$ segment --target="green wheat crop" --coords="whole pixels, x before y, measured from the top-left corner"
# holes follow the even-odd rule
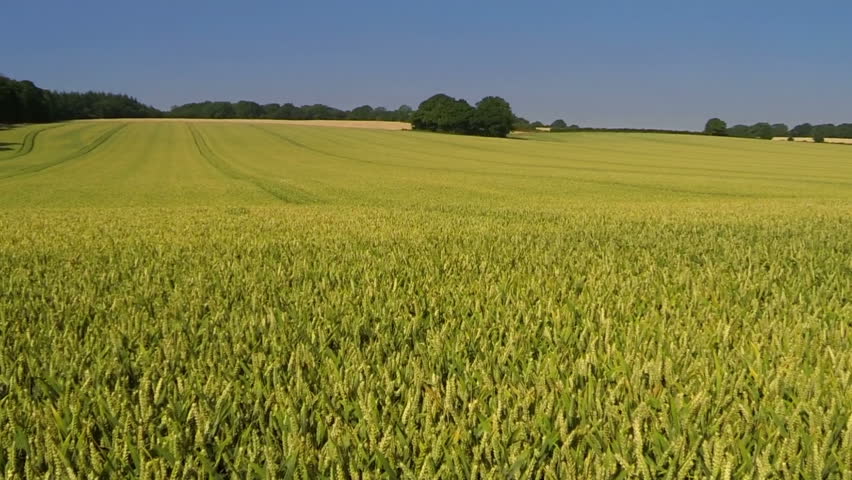
[[[518,139],[489,139],[419,133],[253,124],[158,122],[74,122],[1,131],[0,141],[16,147],[0,151],[0,473],[9,478],[516,478],[521,479],[852,478],[852,147],[654,134],[538,134]]]

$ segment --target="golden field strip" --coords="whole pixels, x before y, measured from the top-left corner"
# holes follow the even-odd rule
[[[833,138],[829,137],[824,139],[824,143],[845,144],[852,144],[852,139],[848,138]],[[804,142],[813,143],[814,139],[811,137],[793,137],[793,141],[798,142]],[[789,137],[773,137],[772,140],[775,141],[788,141]]]
[[[136,121],[119,120],[24,126],[0,131],[0,471],[8,478],[713,478],[848,479],[852,473],[852,167],[847,149],[838,146],[679,135],[606,133],[530,134],[522,138],[496,139],[380,129],[330,128],[274,122]]]

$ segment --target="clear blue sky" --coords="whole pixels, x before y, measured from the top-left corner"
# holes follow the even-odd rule
[[[794,123],[852,122],[852,1],[623,1],[384,1],[85,1],[31,1],[6,2],[2,8],[3,48],[0,54],[0,72],[18,79],[28,79],[47,89],[123,91],[159,108],[206,99],[329,104],[336,107],[413,105],[439,91],[474,102],[486,95],[504,96],[520,116],[549,122],[556,118],[588,126],[620,126],[698,129],[709,116],[720,116],[730,124],[763,121]]]

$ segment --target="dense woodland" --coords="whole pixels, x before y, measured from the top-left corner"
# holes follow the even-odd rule
[[[154,108],[141,103],[134,98],[126,95],[97,92],[76,93],[72,92],[57,92],[39,88],[30,81],[17,81],[0,75],[0,123],[12,124],[17,123],[40,123],[76,119],[99,118],[133,118],[162,116],[161,112]]]
[[[57,92],[40,88],[30,81],[19,81],[0,75],[0,123],[39,123],[77,119],[102,118],[140,118],[153,117],[241,119],[263,118],[268,119],[321,120],[363,120],[410,121],[413,109],[405,104],[394,110],[364,105],[348,111],[320,104],[299,106],[290,103],[280,104],[274,103],[262,105],[252,101],[191,103],[172,107],[167,113],[143,104],[128,95],[97,92]]]

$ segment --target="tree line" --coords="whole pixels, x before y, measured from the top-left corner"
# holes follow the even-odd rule
[[[412,122],[412,129],[451,133],[503,137],[510,133],[516,117],[512,113],[510,105],[504,99],[497,97],[486,97],[474,107],[463,100],[454,98],[444,94],[437,94],[422,102],[416,111],[406,104],[394,110],[366,105],[349,110],[343,110],[321,104],[298,106],[291,103],[280,104],[272,103],[263,105],[250,101],[229,102],[213,101],[186,104],[172,107],[165,116],[179,118],[216,118],[314,120],[370,120]]]
[[[126,95],[91,91],[83,93],[71,92],[58,92],[39,88],[31,81],[19,81],[0,75],[0,123],[41,123],[76,119],[99,118],[126,118],[155,117],[163,115],[157,109],[143,104],[134,98]]]
[[[0,124],[43,123],[79,119],[106,118],[137,118],[158,117],[235,119],[349,120],[374,120],[410,122],[414,110],[405,104],[394,110],[364,105],[348,111],[321,104],[298,106],[291,103],[271,103],[263,105],[250,101],[229,102],[225,101],[208,101],[174,106],[168,111],[164,112],[142,103],[129,95],[90,91],[85,93],[71,92],[60,92],[39,88],[33,82],[26,80],[18,81],[0,74]]]
[[[369,105],[360,106],[351,110],[344,110],[320,104],[297,106],[291,103],[270,103],[262,105],[255,102],[242,100],[237,102],[217,101],[209,101],[173,106],[165,116],[177,118],[251,119],[321,120],[370,120],[410,122],[413,109],[407,105],[403,105],[395,110],[389,110],[384,107],[373,107]]]
[[[320,120],[373,120],[411,122],[413,129],[459,134],[504,137],[514,130],[533,130],[548,126],[539,121],[531,122],[514,114],[508,102],[500,97],[487,96],[475,105],[470,105],[466,100],[454,98],[445,94],[434,95],[421,103],[416,111],[406,104],[394,110],[364,105],[348,111],[321,104],[297,106],[291,103],[270,103],[262,105],[252,101],[207,101],[174,106],[167,113],[144,104],[129,95],[90,91],[84,93],[54,91],[40,88],[28,80],[18,81],[0,74],[0,124],[39,123],[77,119],[169,117],[179,118]],[[703,133],[710,135],[767,139],[778,137],[809,137],[819,141],[829,138],[852,138],[852,123],[815,125],[804,123],[791,128],[782,123],[759,122],[753,125],[736,125],[728,127],[726,122],[718,118],[711,118],[706,124]],[[606,129],[582,127],[557,119],[549,125],[551,132],[597,131],[675,133],[699,133],[697,132],[650,129]]]
[[[705,125],[704,134],[745,138],[771,139],[777,137],[785,137],[792,138],[801,137],[812,138],[818,142],[828,138],[852,138],[852,123],[846,123],[838,125],[832,124],[823,124],[813,125],[809,123],[804,123],[790,128],[785,124],[781,123],[771,124],[767,122],[760,122],[753,125],[744,125],[740,124],[730,127],[722,120],[718,118],[711,118]]]
[[[443,94],[434,95],[422,103],[416,111],[406,104],[394,110],[364,105],[348,111],[321,104],[297,106],[291,103],[275,103],[261,104],[251,101],[205,101],[174,106],[164,112],[142,103],[129,95],[99,92],[60,92],[40,88],[28,80],[15,80],[0,74],[0,124],[41,123],[79,119],[168,117],[175,118],[323,120],[370,120],[412,122],[414,129],[454,133],[504,137],[516,127],[522,129],[530,123],[514,115],[508,102],[498,97],[486,97],[474,107],[463,100],[458,100]]]

